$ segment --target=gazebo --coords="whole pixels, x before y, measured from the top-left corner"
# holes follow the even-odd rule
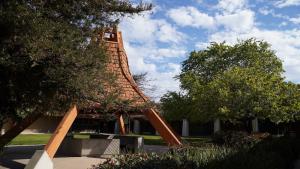
[[[154,107],[147,106],[143,108],[138,108],[149,103],[150,99],[141,91],[135,82],[130,71],[128,63],[128,58],[124,48],[121,32],[116,27],[112,28],[108,28],[101,30],[95,41],[105,47],[108,58],[108,62],[106,64],[107,71],[114,75],[117,86],[119,100],[129,100],[132,108],[136,107],[135,112],[129,112],[135,115],[142,116],[147,119],[164,140],[169,146],[176,146],[182,144],[180,138],[159,114]],[[93,114],[85,114],[84,111],[78,111],[75,104],[64,116],[60,122],[45,148],[44,149],[50,158],[53,158],[58,148],[74,121],[76,117],[80,118],[84,117],[86,118],[94,116]],[[5,135],[11,138],[15,137],[41,116],[39,115],[34,115],[25,119],[19,126],[14,126],[3,135],[5,138]],[[126,133],[124,123],[123,114],[126,112],[114,112],[118,122],[120,130],[120,134],[125,135]],[[105,92],[112,92],[117,89],[109,85],[104,85]],[[101,105],[95,104],[96,108]]]

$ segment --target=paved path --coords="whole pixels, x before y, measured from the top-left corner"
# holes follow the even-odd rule
[[[5,147],[4,152],[4,153],[0,158],[0,169],[23,169],[30,159],[36,150],[40,150],[43,149],[44,145],[34,145],[32,146],[26,145],[24,146],[11,146]],[[60,157],[55,157],[53,160],[55,169],[85,169],[89,168],[93,165],[97,164],[102,163],[106,160],[102,158],[86,157],[66,157],[58,156]],[[167,146],[145,145],[144,146],[144,151],[147,152],[151,152],[162,153],[167,152],[169,148]]]
[[[38,150],[43,149],[43,145],[38,145],[34,146],[10,146],[5,148],[4,153],[0,158],[0,169],[23,169],[28,162],[32,155],[34,154],[35,150]],[[93,165],[100,163],[104,163],[105,159],[89,157],[55,157],[53,160],[55,169],[85,169],[89,168]]]

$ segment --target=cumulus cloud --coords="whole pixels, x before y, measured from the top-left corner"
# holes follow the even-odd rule
[[[196,8],[191,6],[186,6],[188,7],[181,7],[169,10],[167,14],[170,18],[180,26],[190,26],[198,28],[202,27],[203,28],[211,28],[215,25],[214,22],[214,18],[206,14],[201,12]]]
[[[293,18],[289,18],[289,20],[295,24],[300,24],[300,16]]]
[[[233,13],[237,11],[242,10],[246,8],[247,1],[245,0],[220,0],[217,5],[217,8],[221,10],[225,13]]]
[[[287,79],[296,82],[300,82],[299,76],[300,72],[300,29],[296,28],[288,30],[277,30],[261,29],[259,24],[256,20],[256,14],[248,5],[249,0],[219,0],[215,7],[210,12],[205,12],[194,7],[190,6],[186,6],[176,7],[167,11],[164,16],[169,18],[174,22],[169,22],[167,19],[160,16],[155,18],[149,13],[144,14],[125,19],[121,24],[121,29],[123,33],[124,45],[128,55],[130,68],[133,73],[137,73],[148,72],[149,79],[152,79],[151,85],[158,86],[157,90],[153,93],[149,93],[156,101],[167,91],[179,91],[179,81],[172,77],[180,73],[180,64],[179,60],[186,56],[189,48],[203,49],[209,46],[210,42],[223,42],[224,40],[228,43],[232,44],[236,43],[238,39],[246,39],[254,37],[260,40],[264,40],[271,43],[272,47],[283,62],[284,68],[286,71],[285,75]],[[289,23],[300,24],[300,17],[291,17],[278,13],[268,7],[263,7],[257,10],[262,14],[280,18],[282,22],[277,26],[285,26]],[[183,27],[192,27],[196,30],[200,28],[210,30],[200,35],[205,35],[202,37],[191,37],[180,31],[185,31]],[[279,7],[284,7],[293,5],[297,5],[298,0],[281,0],[274,3]],[[199,38],[199,42],[193,42]],[[193,44],[193,47],[186,46]],[[154,13],[158,11],[154,10]]]
[[[237,12],[230,14],[226,14],[218,15],[215,17],[218,24],[218,25],[222,25],[227,29],[240,32],[243,31],[247,31],[252,28],[253,28],[254,24],[255,16],[254,12],[250,10],[241,10]]]
[[[160,97],[168,91],[179,91],[179,81],[173,78],[180,73],[180,64],[174,63],[159,63],[159,65],[155,64],[153,61],[149,60],[151,55],[155,55],[155,57],[159,57],[155,53],[157,49],[157,53],[163,53],[159,55],[167,55],[170,53],[175,53],[177,56],[176,51],[172,51],[171,49],[165,49],[143,48],[139,47],[141,46],[136,46],[132,45],[125,41],[124,46],[127,53],[130,69],[133,74],[135,74],[147,72],[147,78],[150,80],[148,84],[156,89],[153,91],[147,91],[146,95],[150,96],[153,100],[158,101]],[[159,67],[164,67],[167,71],[159,71]]]
[[[123,21],[122,20],[121,26],[122,30],[127,33],[124,34],[125,39],[131,42],[149,43],[153,43],[156,41],[167,42],[172,42],[177,43],[181,42],[185,39],[185,35],[177,30],[176,28],[169,23],[162,19],[153,19],[151,18],[151,14],[147,13],[144,15],[137,15],[131,18],[128,18]]]
[[[215,14],[214,17],[202,12],[196,8],[191,6],[175,8],[168,11],[167,14],[174,22],[180,26],[189,26],[197,28],[205,28],[210,30],[214,30],[219,27],[222,26],[228,29],[236,31],[247,31],[253,27],[255,22],[255,13],[247,8],[247,0],[220,0],[218,4],[216,5],[216,9],[221,12]]]
[[[300,0],[280,0],[276,2],[275,1],[274,5],[279,8],[287,7],[292,6],[299,6],[300,4]]]
[[[154,92],[145,93],[155,100],[158,101],[161,96],[169,90],[171,91],[175,91],[179,90],[179,82],[173,78],[180,72],[180,64],[174,63],[170,63],[168,58],[176,58],[185,56],[187,52],[184,46],[181,45],[185,43],[187,37],[184,33],[180,32],[176,27],[168,22],[164,19],[154,19],[150,13],[147,13],[143,15],[137,15],[131,18],[128,18],[121,22],[120,26],[122,31],[124,43],[124,47],[127,53],[130,69],[134,74],[147,72],[148,77],[150,80],[150,86],[158,86]]]

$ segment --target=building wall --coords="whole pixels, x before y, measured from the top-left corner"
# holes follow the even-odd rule
[[[21,133],[22,134],[32,134],[49,133],[53,133],[58,125],[62,117],[42,117],[36,121]]]

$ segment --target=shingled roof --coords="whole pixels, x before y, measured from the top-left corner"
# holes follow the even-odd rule
[[[116,29],[118,28],[112,28],[114,29],[109,29],[105,31],[104,30],[103,40],[105,44],[107,54],[109,58],[108,57],[107,68],[108,72],[113,73],[116,79],[115,82],[118,86],[120,90],[119,94],[119,98],[123,100],[128,100],[132,101],[136,105],[142,104],[149,101],[149,99],[139,88],[134,80],[129,68],[128,59],[123,45],[122,34],[121,32]],[[111,89],[114,86],[110,86]]]

